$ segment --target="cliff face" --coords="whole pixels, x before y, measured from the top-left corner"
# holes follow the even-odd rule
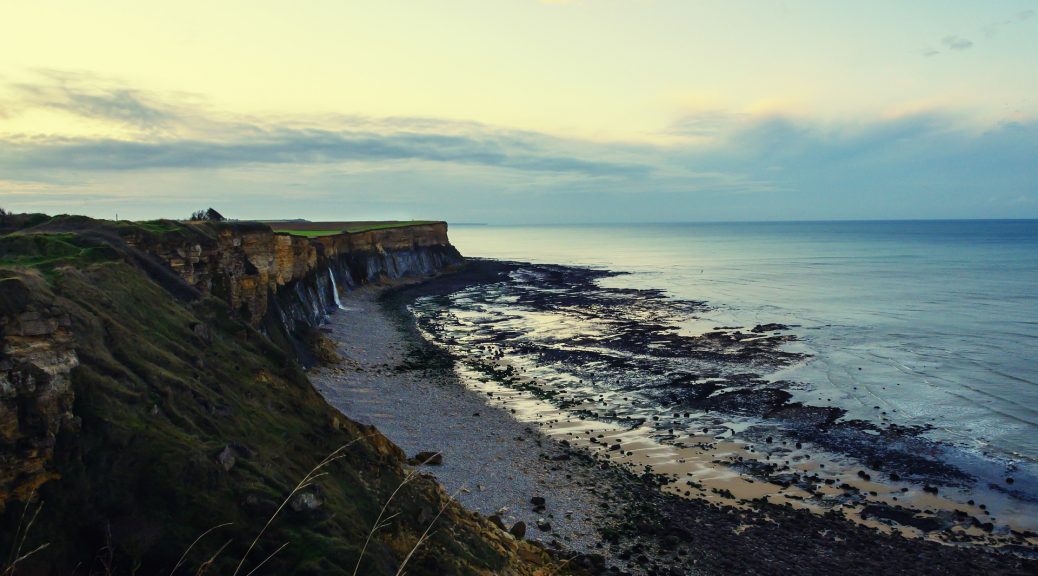
[[[393,279],[413,275],[425,275],[462,262],[461,256],[448,240],[446,223],[436,223],[321,237],[316,241],[339,281],[349,286],[355,286],[383,279]]]
[[[413,574],[532,574],[550,561],[543,551],[507,536],[481,517],[462,510],[430,479],[420,475],[405,482],[404,454],[374,429],[352,422],[327,405],[292,358],[293,349],[277,341],[315,327],[333,305],[332,277],[345,286],[437,270],[461,260],[441,225],[307,240],[275,234],[259,225],[190,225],[168,222],[132,224],[57,217],[45,224],[0,238],[0,550],[15,549],[28,516],[35,518],[25,548],[49,545],[18,566],[18,574],[112,573],[170,573],[178,558],[187,553],[181,573],[190,574],[215,553],[212,573],[230,573],[244,556],[246,572],[271,555],[264,572],[282,574],[350,573],[360,557],[360,574],[394,574],[432,522],[436,524],[406,569]],[[329,454],[343,454],[326,462],[321,476],[294,493],[291,489]],[[374,536],[362,557],[360,552],[381,510],[395,493],[384,518],[392,518]],[[248,545],[273,514],[277,516],[251,553]],[[218,524],[211,537],[195,540]]]
[[[33,277],[0,279],[0,336],[3,346],[0,356],[0,512],[5,511],[7,500],[26,500],[44,483],[58,476],[51,465],[58,431],[74,431],[79,425],[72,413],[73,398],[70,373],[79,363],[70,329],[71,321],[67,313],[39,301],[43,281]]]
[[[30,243],[23,239],[6,248],[8,257],[29,245],[32,252],[54,255],[55,250],[69,250],[62,244],[55,246],[40,241],[50,233],[81,238],[88,242],[105,242],[160,280],[176,288],[170,291],[188,301],[211,296],[225,302],[239,319],[260,330],[305,367],[313,360],[305,340],[336,306],[333,290],[410,276],[432,274],[463,261],[449,241],[445,222],[312,239],[273,232],[266,226],[254,224],[191,224],[165,223],[144,227],[117,227],[107,230],[101,224],[81,219],[55,221],[37,231],[41,236]],[[70,375],[79,362],[71,332],[70,317],[56,306],[43,278],[33,275],[0,279],[0,336],[3,344],[0,370],[0,513],[9,499],[23,500],[46,482],[58,476],[51,464],[56,438],[60,430],[75,430],[79,423],[72,411],[75,398]],[[178,276],[186,286],[175,286]]]
[[[318,326],[335,306],[334,287],[350,289],[370,283],[435,273],[463,261],[461,255],[449,242],[446,223],[434,223],[354,233],[346,233],[310,239],[286,234],[276,234],[263,225],[198,225],[194,234],[157,236],[143,231],[122,236],[130,247],[155,256],[201,294],[214,296],[224,301],[244,320],[263,331],[277,343],[293,351],[302,364],[311,364],[311,358],[302,342],[308,331]]]

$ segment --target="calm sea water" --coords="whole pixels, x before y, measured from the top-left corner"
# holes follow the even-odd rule
[[[746,326],[775,322],[789,325],[800,340],[790,348],[810,354],[811,360],[770,376],[806,383],[800,399],[815,405],[835,405],[848,410],[847,418],[875,419],[877,404],[898,424],[932,426],[929,436],[954,445],[958,466],[980,473],[991,458],[1032,471],[1038,461],[1038,221],[898,221],[884,222],[720,223],[630,225],[532,226],[453,226],[450,239],[465,255],[545,263],[589,266],[633,273],[602,280],[612,286],[664,289],[676,298],[705,301],[711,308],[685,329],[704,332],[715,326]]]

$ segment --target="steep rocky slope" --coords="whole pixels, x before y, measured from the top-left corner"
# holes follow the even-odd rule
[[[58,217],[0,238],[0,554],[10,564],[31,518],[38,512],[21,546],[22,552],[48,545],[17,565],[19,574],[170,573],[183,554],[186,558],[176,573],[192,574],[211,557],[211,573],[235,573],[246,574],[273,554],[258,574],[351,573],[386,501],[385,522],[365,550],[358,574],[394,574],[428,528],[428,537],[407,563],[408,574],[533,574],[549,560],[542,550],[514,540],[484,520],[455,506],[431,479],[407,472],[404,454],[374,429],[357,425],[329,407],[311,386],[299,365],[309,359],[302,342],[332,305],[331,276],[346,285],[435,270],[460,261],[441,224],[413,230],[309,240],[277,235],[261,224],[103,223],[76,217]],[[335,455],[317,478],[292,494],[298,483],[328,455]]]

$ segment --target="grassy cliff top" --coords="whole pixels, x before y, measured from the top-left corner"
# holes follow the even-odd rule
[[[275,232],[310,237],[315,237],[345,233],[357,233],[378,230],[442,223],[442,221],[422,220],[411,220],[409,221],[338,221],[334,222],[264,221],[263,223],[272,227]]]

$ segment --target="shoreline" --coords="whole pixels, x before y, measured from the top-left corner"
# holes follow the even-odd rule
[[[508,529],[520,521],[526,524],[526,537],[549,544],[554,540],[577,552],[595,552],[597,519],[588,512],[600,505],[594,494],[582,489],[594,480],[577,470],[564,470],[556,464],[564,452],[528,425],[510,417],[503,409],[487,405],[480,397],[443,372],[434,363],[409,363],[408,354],[415,348],[396,318],[390,316],[380,299],[386,288],[365,287],[344,296],[342,309],[323,330],[336,342],[343,364],[312,369],[309,378],[329,403],[350,418],[374,426],[412,457],[421,452],[440,453],[443,464],[422,466],[423,471],[436,477],[463,506],[488,516],[497,515]],[[530,499],[544,497],[547,505],[543,513],[536,513]],[[542,518],[551,524],[551,530],[539,530],[536,522]]]
[[[442,451],[442,466],[424,466],[466,507],[486,515],[499,515],[506,529],[519,521],[526,523],[526,537],[573,552],[601,554],[606,562],[637,574],[659,569],[721,571],[787,564],[800,567],[809,557],[821,569],[871,566],[877,568],[954,571],[978,560],[995,573],[1027,573],[1029,561],[979,548],[966,549],[889,534],[851,522],[840,515],[824,514],[748,498],[741,504],[728,498],[680,497],[661,490],[671,479],[657,474],[639,474],[633,466],[620,467],[586,451],[595,443],[570,441],[513,415],[523,409],[525,401],[503,389],[475,391],[463,383],[445,353],[437,353],[420,335],[412,317],[385,294],[398,294],[399,290],[372,287],[343,295],[344,311],[335,314],[324,329],[336,342],[345,362],[337,367],[322,367],[311,371],[311,381],[332,405],[351,418],[375,425],[410,455],[423,451]],[[804,538],[815,538],[816,553],[786,551],[803,548]],[[547,500],[543,511],[529,501],[536,496]],[[728,551],[748,547],[747,553],[735,557]],[[539,520],[550,525],[550,531],[537,528]],[[884,554],[870,554],[869,549],[885,549]],[[695,529],[689,529],[689,518],[695,518]],[[761,557],[760,548],[771,550]]]

